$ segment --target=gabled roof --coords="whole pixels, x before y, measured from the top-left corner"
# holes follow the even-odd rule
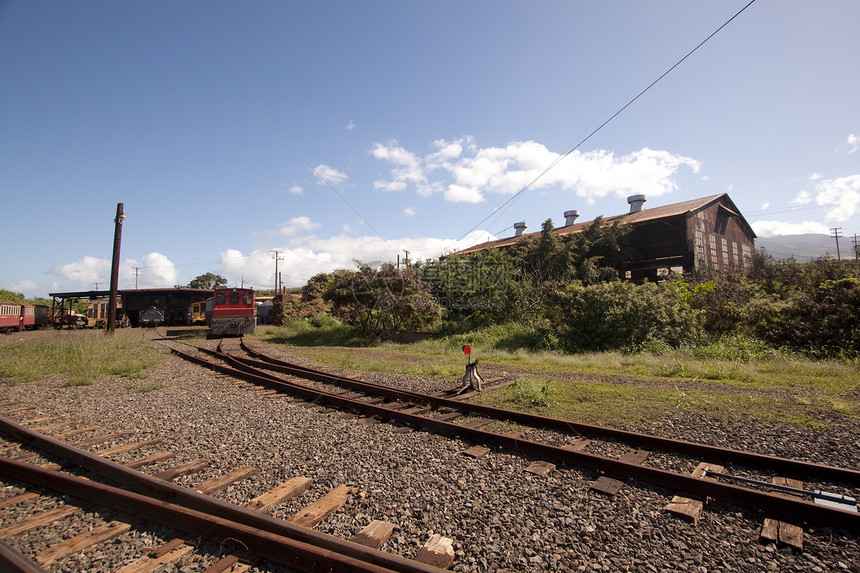
[[[752,237],[756,236],[751,227],[745,220],[726,193],[706,197],[653,208],[644,209],[635,213],[626,213],[603,218],[606,223],[611,223],[622,219],[629,224],[638,224],[650,221],[674,217],[683,216],[689,213],[701,210],[717,202],[721,202],[721,208],[726,210],[729,216],[739,217],[739,224],[747,228]],[[466,254],[483,250],[491,247],[500,248],[507,247],[527,238],[535,238],[540,237],[542,230],[517,236],[481,243],[459,251],[454,254]],[[581,232],[594,221],[589,221],[555,228],[554,232],[561,236]]]

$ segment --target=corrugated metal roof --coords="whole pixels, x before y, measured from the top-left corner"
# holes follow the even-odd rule
[[[623,218],[626,223],[635,224],[672,217],[681,216],[691,212],[700,210],[724,198],[734,209],[727,209],[731,212],[737,213],[754,237],[755,235],[751,228],[739,213],[728,195],[724,193],[673,204],[644,209],[635,213],[624,213],[603,218],[605,222],[610,223]],[[454,254],[465,254],[482,250],[492,247],[501,248],[509,246],[528,237],[540,237],[542,230],[517,236],[481,243],[460,251]],[[572,225],[554,228],[554,232],[560,235],[566,235],[580,232],[594,221],[588,221]]]

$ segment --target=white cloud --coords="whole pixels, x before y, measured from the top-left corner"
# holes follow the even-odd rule
[[[375,189],[402,190],[412,185],[421,196],[443,191],[447,201],[476,203],[485,200],[485,194],[513,195],[534,181],[533,189],[553,187],[573,190],[590,203],[609,194],[624,197],[634,192],[658,196],[674,191],[678,187],[673,177],[684,166],[697,173],[702,165],[694,159],[647,148],[619,157],[610,151],[599,150],[582,153],[576,151],[565,157],[534,141],[513,142],[504,147],[477,148],[469,136],[454,141],[438,140],[434,143],[435,151],[422,157],[394,143],[387,145],[377,143],[371,151],[373,157],[394,165],[388,180],[374,182]],[[441,170],[440,179],[431,180]]]
[[[95,282],[104,283],[109,280],[110,274],[111,262],[107,259],[99,258],[90,256],[86,256],[74,262],[55,266],[50,273],[60,276],[69,281],[76,284],[89,290],[95,288]]]
[[[457,185],[450,185],[445,192],[444,196],[447,201],[458,203],[462,202],[469,203],[477,203],[486,201],[485,200],[479,189]]]
[[[314,171],[318,178],[318,183],[322,185],[329,185],[336,186],[348,179],[348,176],[344,173],[336,169],[325,164],[321,164],[314,168]]]
[[[154,252],[146,255],[139,262],[135,259],[128,259],[121,265],[119,278],[120,288],[142,288],[171,288],[177,284],[178,273],[174,263],[161,253]],[[135,267],[137,267],[139,275],[135,278]]]
[[[294,236],[301,232],[309,232],[319,227],[320,223],[313,222],[309,217],[305,216],[291,218],[288,222],[279,225],[278,234],[288,236]]]
[[[765,202],[761,204],[761,209],[764,210],[768,209],[770,206],[770,202]]]
[[[357,127],[355,123],[354,123],[351,119],[345,128],[346,131],[352,131],[356,129]]]
[[[860,202],[860,175],[853,175],[845,177],[824,180],[816,185],[816,204],[823,206],[830,206],[831,208],[826,215],[827,220],[839,222],[843,222],[857,213]]]
[[[848,149],[848,153],[854,153],[860,149],[860,137],[852,133],[848,135],[846,142]]]
[[[829,233],[829,228],[823,223],[816,221],[790,222],[762,220],[751,223],[752,228],[758,236],[767,238],[776,236],[806,234],[825,234]]]
[[[805,191],[800,191],[795,198],[790,201],[790,204],[797,205],[806,205],[812,202],[812,198],[809,192]]]
[[[416,212],[415,208],[411,207],[408,207],[403,210],[404,214],[410,217],[414,216]]]
[[[286,189],[290,194],[296,194],[296,195],[304,193],[304,188],[297,184],[298,183],[293,182],[289,187],[286,183],[281,183],[281,187]]]
[[[376,236],[350,236],[345,234],[325,239],[309,238],[299,247],[288,247],[278,248],[282,260],[278,260],[279,272],[285,285],[289,287],[301,286],[313,275],[323,272],[330,272],[339,268],[355,269],[354,259],[369,264],[387,261],[394,262],[405,250],[409,251],[411,260],[434,258],[444,253],[459,250],[480,242],[497,238],[484,230],[472,232],[461,241],[428,237],[394,239],[386,241]],[[258,250],[246,255],[234,248],[221,253],[221,271],[231,284],[239,284],[242,280],[256,288],[266,289],[274,287],[275,261],[271,252]]]
[[[370,153],[376,158],[396,165],[391,171],[392,177],[391,181],[374,181],[374,188],[389,191],[402,191],[410,184],[423,188],[428,182],[421,165],[421,162],[417,156],[394,142],[391,146],[376,144]]]
[[[809,176],[809,180],[812,181],[816,181],[822,178],[824,176],[820,173],[814,173]]]
[[[43,297],[47,297],[48,293],[54,292],[58,292],[60,288],[59,283],[52,281],[44,283],[38,283],[34,281],[26,279],[6,281],[0,281],[0,289],[8,290],[17,293],[23,294],[26,298]]]

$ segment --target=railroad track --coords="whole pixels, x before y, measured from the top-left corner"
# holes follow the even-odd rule
[[[337,488],[287,521],[270,517],[265,513],[283,500],[303,492],[311,479],[294,478],[240,506],[214,498],[210,494],[248,476],[252,468],[241,468],[188,489],[170,481],[201,466],[195,462],[151,475],[136,470],[171,456],[165,452],[149,455],[128,464],[113,463],[108,457],[154,444],[157,440],[128,443],[90,454],[86,447],[113,441],[131,432],[121,432],[97,436],[69,444],[26,426],[36,424],[43,431],[74,426],[75,422],[54,422],[38,415],[34,407],[2,408],[0,432],[12,441],[0,444],[0,475],[6,488],[17,492],[0,499],[0,512],[24,513],[24,518],[12,517],[0,531],[0,571],[46,571],[61,563],[66,571],[74,568],[67,559],[85,551],[108,554],[113,540],[138,536],[152,536],[155,529],[164,541],[118,568],[109,564],[123,559],[93,557],[99,570],[137,573],[159,570],[196,552],[196,559],[208,573],[245,571],[253,565],[267,571],[274,563],[299,571],[346,571],[424,573],[440,570],[434,566],[377,550],[391,529],[376,521],[350,541],[316,532],[311,528],[349,494],[348,488]],[[431,538],[422,553],[426,562],[438,562],[438,538]],[[98,427],[92,426],[65,431],[67,438],[93,432]],[[42,541],[22,539],[35,530]],[[30,417],[18,424],[8,416]],[[55,535],[45,531],[53,526],[59,530]],[[61,541],[46,543],[42,540],[56,538]]]
[[[545,460],[533,470],[537,473],[551,469],[550,463],[561,463],[596,470],[602,474],[592,487],[611,495],[619,490],[629,478],[680,492],[665,508],[686,519],[695,520],[701,515],[704,500],[712,499],[751,508],[768,517],[762,535],[769,535],[774,523],[815,524],[860,531],[860,517],[851,501],[857,498],[860,471],[602,427],[475,404],[439,395],[421,394],[332,374],[281,361],[256,350],[241,340],[242,355],[225,351],[221,344],[217,351],[195,346],[195,355],[172,347],[175,353],[202,366],[242,379],[257,387],[288,394],[310,403],[365,417],[370,420],[393,423],[405,428],[419,428],[475,442],[478,455],[485,446],[494,446]],[[488,431],[483,428],[499,421],[513,422],[528,427],[552,430],[568,443],[557,445],[523,439],[519,434]],[[692,473],[681,473],[645,464],[650,459],[666,456],[696,461]],[[624,445],[618,457],[589,453],[589,449],[602,449],[589,442],[598,440]],[[809,495],[800,492],[821,492],[818,503]]]

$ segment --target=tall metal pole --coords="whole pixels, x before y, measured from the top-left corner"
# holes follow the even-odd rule
[[[117,208],[115,221],[115,231],[113,247],[113,253],[110,284],[110,296],[108,314],[108,321],[106,334],[113,334],[115,330],[117,309],[118,276],[119,272],[121,236],[123,222],[126,218],[123,209],[123,203],[118,203]]]

